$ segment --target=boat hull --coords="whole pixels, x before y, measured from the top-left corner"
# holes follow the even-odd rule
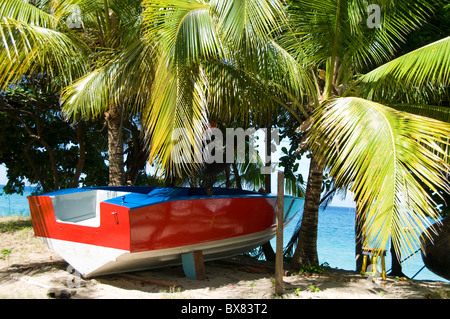
[[[180,264],[182,254],[198,250],[202,250],[205,261],[236,255],[259,246],[274,237],[276,222],[275,210],[276,196],[253,193],[207,196],[187,194],[185,189],[177,189],[178,195],[171,197],[161,197],[153,191],[146,193],[147,189],[142,189],[137,192],[126,192],[126,188],[115,190],[108,188],[66,191],[29,197],[31,215],[36,236],[43,240],[84,277],[123,272]],[[299,209],[301,204],[296,197],[286,197],[285,202],[285,218],[287,223]]]
[[[66,261],[84,277],[90,277],[118,273],[143,270],[168,266],[181,265],[182,263],[181,254],[197,251],[202,251],[203,257],[205,261],[209,261],[237,255],[246,252],[267,242],[274,236],[274,232],[270,230],[258,233],[203,243],[164,249],[135,252],[93,245],[72,242],[47,238],[39,238],[47,244],[50,249],[60,252],[62,258]]]

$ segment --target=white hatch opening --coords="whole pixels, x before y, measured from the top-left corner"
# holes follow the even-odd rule
[[[69,223],[74,224],[93,227],[100,227],[100,203],[109,199],[129,194],[129,192],[124,192],[104,190],[93,190],[91,191],[85,191],[59,195],[51,196],[52,204],[57,222]]]

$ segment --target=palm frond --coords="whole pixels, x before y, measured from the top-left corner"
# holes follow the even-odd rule
[[[113,85],[114,74],[119,66],[116,63],[114,66],[108,65],[102,68],[97,69],[78,79],[68,86],[63,89],[62,94],[63,112],[67,118],[75,120],[80,116],[83,118],[92,118],[102,115],[108,108],[114,104],[112,95],[110,89]]]
[[[299,63],[282,48],[272,40],[260,47],[260,53],[255,62],[256,71],[247,69],[243,66],[238,64],[223,63],[219,61],[205,61],[203,65],[208,79],[209,113],[223,121],[242,120],[245,127],[250,119],[253,125],[267,125],[267,119],[275,114],[280,105],[289,108],[293,115],[299,118],[298,113],[306,113],[302,106],[314,90],[310,71]],[[294,104],[291,108],[287,106],[287,101]]]
[[[433,119],[445,122],[450,123],[450,107],[438,106],[429,105],[421,104],[423,105],[417,104],[391,104],[387,105],[397,110],[410,113],[421,116],[426,117],[433,118]]]
[[[43,10],[32,4],[25,1],[19,0],[3,0],[0,4],[0,18],[6,18],[16,20],[30,25],[37,26],[45,28],[54,28],[58,20],[53,16]]]
[[[155,78],[150,105],[144,112],[144,124],[146,136],[146,140],[150,142],[150,158],[158,169],[164,170],[169,174],[181,176],[184,172],[188,172],[197,167],[202,163],[198,158],[201,148],[203,135],[208,124],[206,115],[207,99],[204,93],[206,79],[200,65],[196,68],[168,70],[164,64],[160,64],[155,74]]]
[[[202,143],[202,136],[207,126],[206,112],[207,108],[207,99],[205,93],[207,82],[204,72],[198,61],[202,59],[218,59],[221,55],[222,46],[211,17],[209,4],[199,1],[144,1],[143,19],[147,43],[153,47],[157,64],[152,91],[152,97],[144,114],[144,122],[147,138],[150,143],[150,158],[160,170],[180,176],[198,166],[202,162],[193,158],[199,155],[192,156],[193,146],[197,146],[197,154]]]
[[[236,9],[241,8],[242,2],[224,1],[207,3],[202,1],[144,1],[144,19],[146,38],[149,44],[155,47],[155,53],[158,63],[153,89],[153,97],[146,114],[146,122],[151,140],[151,156],[169,172],[168,166],[176,170],[189,169],[189,165],[174,166],[172,154],[175,145],[188,149],[194,145],[201,145],[201,137],[207,124],[207,114],[225,114],[232,109],[240,108],[241,112],[245,112],[251,107],[249,103],[256,102],[258,89],[254,90],[257,86],[252,84],[261,80],[253,76],[257,72],[245,74],[250,70],[257,70],[261,65],[253,53],[251,61],[247,59],[246,48],[255,49],[255,43],[259,43],[253,35],[268,39],[268,32],[275,20],[274,9],[277,5],[278,1],[256,0],[246,0],[244,4],[246,10],[242,12]],[[180,139],[174,143],[172,139],[174,132],[182,132]],[[219,105],[223,109],[219,111],[213,109]],[[243,26],[237,31],[231,27]]]
[[[413,51],[386,63],[361,77],[361,82],[370,89],[369,95],[373,95],[377,90],[381,90],[388,86],[397,88],[400,87],[409,87],[414,90],[429,84],[449,86],[450,82],[450,37],[448,37]]]
[[[205,58],[217,58],[221,56],[221,45],[220,40],[217,35],[216,29],[211,17],[209,4],[196,0],[198,1],[143,1],[143,5],[145,9],[143,13],[143,20],[147,36],[147,41],[153,46],[159,48],[158,52],[166,62],[182,65]]]
[[[70,84],[63,89],[61,99],[63,103],[63,111],[66,117],[75,119],[79,116],[86,118],[92,118],[102,115],[110,106],[117,105],[121,107],[134,108],[135,111],[141,110],[149,104],[151,88],[154,75],[153,64],[151,59],[152,55],[151,49],[140,39],[135,39],[134,43],[109,56],[106,63]]]
[[[255,0],[231,1],[215,0],[211,2],[212,11],[217,15],[218,25],[223,41],[227,43],[227,46],[232,47],[243,56],[246,50],[252,51],[257,49],[262,45],[261,39],[268,39],[268,36],[280,29],[280,23],[284,16],[282,5],[279,1]]]
[[[0,62],[0,85],[3,87],[9,83],[19,80],[25,75],[35,71],[42,71],[55,78],[62,74],[62,84],[67,83],[77,77],[85,71],[85,67],[83,53],[80,47],[76,46],[66,34],[50,29],[38,26],[32,25],[5,17],[0,22],[0,53],[3,58]]]
[[[311,148],[324,159],[330,167],[330,174],[336,178],[336,186],[345,188],[351,185],[350,189],[355,195],[358,204],[358,212],[364,221],[363,229],[366,236],[365,246],[384,249],[391,237],[398,253],[413,252],[419,243],[422,231],[429,236],[426,228],[430,226],[432,221],[439,221],[439,216],[432,199],[423,185],[435,192],[442,190],[446,192],[450,191],[446,175],[449,171],[448,154],[450,124],[398,111],[377,103],[359,98],[339,98],[330,102],[322,111],[317,113],[314,133],[311,142]]]
[[[291,42],[290,52],[302,51],[310,62],[322,68],[330,57],[337,56],[344,72],[348,72],[348,68],[351,67],[363,70],[369,66],[378,65],[393,56],[400,43],[404,41],[408,33],[423,23],[433,10],[431,1],[422,0],[413,2],[404,0],[395,1],[383,0],[352,0],[348,1],[330,0],[300,0],[290,2],[288,9],[288,15],[292,31],[298,39],[297,43]],[[379,5],[381,17],[379,26],[375,28],[369,28],[367,24],[368,15],[366,10],[371,5]]]

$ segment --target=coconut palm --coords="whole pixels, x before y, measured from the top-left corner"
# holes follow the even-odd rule
[[[265,125],[267,121],[267,110],[273,109],[285,99],[279,98],[284,92],[274,90],[274,86],[261,80],[262,71],[268,77],[276,78],[278,83],[294,78],[301,79],[308,77],[301,74],[302,69],[289,67],[294,61],[277,43],[271,40],[270,33],[279,28],[279,17],[283,15],[281,4],[276,1],[257,0],[259,1],[144,1],[144,20],[148,41],[156,47],[155,53],[158,64],[155,76],[152,99],[146,113],[148,133],[151,138],[151,156],[159,166],[173,172],[192,169],[195,163],[184,162],[176,164],[173,155],[174,143],[188,150],[194,145],[201,145],[201,136],[210,118],[219,118],[223,123],[231,118],[239,118],[248,123],[248,110],[253,108],[255,114],[261,114],[260,124]],[[176,143],[171,139],[175,130],[184,134]],[[296,92],[301,92],[299,81],[294,81]]]
[[[420,242],[419,235],[430,224],[429,217],[436,221],[440,218],[432,200],[419,181],[423,182],[433,190],[442,189],[449,190],[444,173],[449,170],[446,158],[449,128],[448,124],[394,110],[386,105],[407,110],[419,110],[412,103],[429,101],[426,91],[434,93],[445,90],[441,86],[448,86],[448,47],[444,44],[449,40],[444,40],[387,63],[360,77],[352,75],[366,71],[392,58],[398,43],[431,12],[432,6],[425,1],[403,2],[379,1],[382,17],[378,28],[370,29],[364,22],[365,13],[369,3],[364,1],[291,1],[290,13],[293,35],[289,34],[286,42],[290,51],[311,60],[312,64],[324,68],[322,73],[318,72],[318,92],[320,105],[315,105],[311,118],[307,145],[313,154],[312,166],[318,168],[315,175],[310,175],[319,190],[320,172],[324,167],[328,167],[338,186],[345,189],[350,188],[355,194],[358,219],[363,222],[364,246],[384,249],[390,237],[397,252],[412,252]],[[317,214],[315,206],[311,215],[305,210],[296,252],[293,259],[294,265],[302,263],[317,264],[316,245]],[[421,106],[421,110],[427,115],[433,113],[436,107]],[[314,199],[317,204],[321,195],[316,191]],[[448,114],[447,110],[438,107],[444,114]],[[416,10],[409,10],[412,4]]]
[[[96,117],[105,115],[108,131],[109,167],[109,185],[125,185],[123,139],[123,125],[124,117],[130,112],[137,112],[142,105],[146,105],[149,97],[153,72],[151,57],[151,47],[142,41],[141,7],[139,1],[125,0],[115,0],[103,1],[85,0],[76,2],[84,14],[83,21],[91,49],[88,58],[93,67],[83,76],[64,88],[62,92],[63,110],[66,116],[75,120],[80,116],[84,118]]]
[[[278,1],[169,1],[144,1],[145,10],[144,15],[149,41],[157,47],[159,65],[156,75],[154,97],[147,113],[148,132],[157,139],[152,139],[152,152],[162,166],[171,166],[172,133],[175,128],[184,127],[186,147],[195,144],[203,129],[198,123],[205,123],[209,112],[219,106],[229,110],[237,104],[247,113],[259,103],[276,102],[294,111],[301,120],[307,119],[303,126],[306,137],[304,145],[313,153],[305,201],[303,226],[306,236],[301,235],[294,262],[316,264],[319,260],[314,256],[318,209],[323,169],[328,166],[339,187],[352,187],[358,202],[358,216],[362,217],[366,239],[365,245],[383,249],[391,236],[397,248],[411,249],[414,236],[401,231],[403,227],[415,225],[417,229],[424,230],[428,224],[426,216],[438,219],[429,197],[422,190],[418,178],[424,179],[428,187],[449,189],[441,174],[449,168],[443,159],[445,152],[439,145],[446,145],[449,128],[447,124],[396,111],[376,101],[375,94],[383,95],[382,86],[362,85],[367,82],[374,84],[368,75],[356,82],[355,75],[366,72],[393,57],[399,42],[432,11],[428,1],[379,1],[381,13],[380,25],[371,30],[366,23],[368,2],[363,0],[345,1],[291,1],[287,17]],[[447,72],[437,60],[427,62],[442,73]],[[397,163],[404,160],[411,160],[406,168]],[[368,133],[376,133],[380,136],[376,140]],[[406,154],[412,154],[415,158],[401,158]],[[448,57],[448,51],[443,49],[439,52]],[[372,163],[372,170],[368,170],[367,163]],[[367,143],[366,135],[372,137]],[[396,98],[395,103],[404,102]]]
[[[56,77],[54,81],[62,91],[63,110],[67,118],[74,120],[104,116],[108,128],[109,174],[110,185],[124,185],[123,123],[126,112],[136,112],[149,96],[153,70],[149,52],[151,48],[142,42],[140,1],[127,0],[110,0],[104,1],[92,0],[38,1],[34,4],[16,0],[5,0],[1,5],[2,29],[1,33],[3,46],[1,54],[8,58],[3,60],[0,66],[2,73],[0,79],[4,85],[33,72],[43,72],[49,76]],[[79,14],[79,25],[72,23],[73,13]]]

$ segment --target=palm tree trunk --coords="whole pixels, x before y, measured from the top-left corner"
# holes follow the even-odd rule
[[[271,143],[272,145],[271,136],[271,131],[272,125],[271,116],[269,116],[267,125],[266,129],[265,140],[265,165],[269,172],[271,171],[271,164],[272,166],[271,157]],[[271,174],[269,173],[270,174],[265,174],[265,190],[267,193],[271,193]]]
[[[271,118],[269,115],[266,131],[265,141],[266,145],[266,167],[271,171],[271,131],[272,123]],[[275,261],[275,253],[271,244],[270,241],[261,246],[264,254],[267,261]],[[271,173],[265,175],[265,189],[266,193],[271,193]]]
[[[323,176],[324,165],[318,162],[313,153],[311,158],[307,188],[305,196],[305,203],[301,226],[298,237],[298,244],[292,260],[291,266],[295,269],[297,269],[302,265],[315,266],[319,265],[317,250],[317,239],[318,217],[321,193],[321,188]]]
[[[120,186],[125,185],[123,150],[122,118],[122,109],[119,107],[112,107],[106,114],[106,120],[108,128],[108,140],[109,162],[109,186]]]
[[[130,120],[123,120],[123,127],[131,133],[131,136],[129,140],[125,142],[128,146],[128,149],[123,152],[126,154],[126,160],[124,163],[125,175],[125,181],[128,186],[135,185],[137,179],[142,171],[145,171],[145,166],[148,161],[149,157],[149,149],[145,146],[145,142],[141,137],[141,132],[139,128]]]
[[[357,206],[355,217],[355,253],[356,271],[360,272],[362,270],[363,260],[363,247],[364,239],[362,229],[362,223],[361,216],[358,215],[358,208]],[[358,202],[357,205],[359,205]]]
[[[395,247],[391,241],[391,253],[392,267],[391,272],[387,275],[392,276],[403,277],[407,277],[402,271],[402,266],[400,260],[399,260],[396,252]]]

